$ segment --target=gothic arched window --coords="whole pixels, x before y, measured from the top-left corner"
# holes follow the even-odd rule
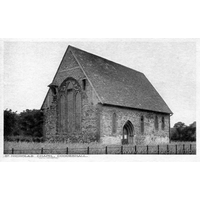
[[[158,116],[156,114],[155,119],[155,129],[158,130]]]
[[[165,126],[165,121],[163,116],[162,118],[162,130],[164,130]]]
[[[77,92],[75,98],[75,124],[76,130],[80,130],[81,120],[81,93],[79,92]]]
[[[59,98],[58,107],[59,127],[60,133],[69,133],[75,131],[79,131],[81,126],[81,88],[76,80],[72,78],[68,78],[68,79],[64,81],[61,85],[59,89]]]
[[[112,132],[113,134],[116,133],[116,113],[113,113],[112,120]]]
[[[144,117],[142,115],[140,119],[141,127],[141,133],[144,133]]]
[[[71,89],[71,82],[67,88],[67,102],[66,100],[67,107],[67,126],[68,124],[67,130],[68,132],[72,132],[73,131],[74,123],[74,91],[75,90]]]
[[[66,128],[65,115],[66,108],[65,99],[65,95],[63,94],[61,94],[60,99],[60,105],[59,106],[60,110],[59,108],[60,113],[59,111],[60,117],[60,128],[62,132],[63,133],[64,133]]]

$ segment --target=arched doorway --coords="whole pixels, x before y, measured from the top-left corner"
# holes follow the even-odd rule
[[[122,140],[122,144],[133,144],[134,142],[133,137],[134,139],[134,128],[131,122],[129,121],[127,121],[124,126],[123,129]]]

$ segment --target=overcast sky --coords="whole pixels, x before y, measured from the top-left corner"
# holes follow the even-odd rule
[[[51,83],[63,56],[69,44],[70,45],[85,50],[144,73],[168,105],[174,114],[171,118],[171,127],[177,122],[181,121],[188,125],[195,121],[196,103],[196,46],[195,42],[191,42],[185,40],[175,41],[163,40],[165,41],[145,41],[121,40],[75,40],[60,42],[50,42],[48,41],[44,42],[12,41],[4,43],[4,109],[11,109],[20,112],[26,109],[40,109],[48,89],[47,85]]]

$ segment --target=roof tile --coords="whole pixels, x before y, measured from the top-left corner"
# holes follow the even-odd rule
[[[104,58],[98,56],[76,48],[71,46],[70,45],[70,49],[74,55],[81,65],[83,69],[92,83],[96,91],[104,104],[108,104],[132,108],[148,110],[166,113],[172,113],[172,112],[159,94],[148,80],[143,73],[137,71],[119,64],[113,62]]]

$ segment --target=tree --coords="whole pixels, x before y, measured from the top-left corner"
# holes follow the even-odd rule
[[[194,122],[191,124],[190,124],[189,128],[190,134],[191,132],[190,137],[191,141],[196,141],[196,121]]]
[[[21,129],[24,136],[41,137],[43,136],[42,130],[43,118],[43,113],[39,110],[34,110],[36,109],[30,110],[27,109],[27,110],[20,113],[19,122],[20,129]]]
[[[13,112],[10,108],[9,110],[7,109],[5,110],[4,111],[4,137],[10,136],[13,135],[17,135],[19,134],[18,130],[19,132],[18,125],[18,116],[17,112]]]
[[[42,138],[43,134],[43,115],[42,111],[38,110],[28,110],[28,109],[24,111],[19,114],[16,113],[18,112],[14,112],[10,109],[11,110],[6,109],[5,111],[4,109],[4,139],[7,140],[17,140],[17,141],[26,139],[27,140],[37,139]]]
[[[179,140],[179,134],[176,128],[171,128],[170,131],[170,139],[174,141]]]
[[[176,140],[181,141],[196,141],[196,122],[193,122],[191,125],[187,126],[183,123],[181,122],[179,122],[173,125],[175,126],[172,128],[171,129],[170,139],[173,140],[178,141]]]

